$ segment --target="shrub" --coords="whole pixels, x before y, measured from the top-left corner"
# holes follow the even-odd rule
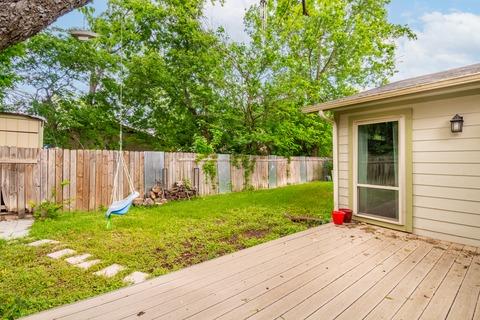
[[[65,199],[59,203],[56,202],[56,192],[55,188],[52,188],[49,198],[42,201],[38,204],[31,202],[30,205],[33,211],[33,215],[35,219],[39,219],[43,220],[48,219],[53,219],[57,218],[59,214],[64,207],[66,205],[70,204],[71,200],[69,199]],[[61,183],[62,189],[70,183],[66,180]]]

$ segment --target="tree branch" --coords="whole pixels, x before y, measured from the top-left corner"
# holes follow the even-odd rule
[[[319,80],[321,75],[326,71],[328,67],[331,63],[334,57],[336,52],[336,48],[333,48],[327,60],[321,69],[320,68],[320,63],[318,66],[316,78],[317,82]]]
[[[305,16],[309,16],[308,10],[307,9],[306,0],[302,0],[302,5],[303,15]]]
[[[19,42],[23,41],[36,34],[55,21],[59,17],[75,9],[85,5],[92,0],[4,0],[0,2],[0,51]]]

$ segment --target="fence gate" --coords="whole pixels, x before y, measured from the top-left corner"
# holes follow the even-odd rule
[[[31,148],[21,148],[11,147],[9,148],[0,148],[0,211],[13,212],[17,212],[19,216],[23,216],[31,201],[36,202],[40,200],[39,190],[40,186],[38,164],[38,159],[39,149]]]

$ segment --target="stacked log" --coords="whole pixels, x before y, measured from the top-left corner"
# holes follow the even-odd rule
[[[167,200],[175,200],[190,199],[196,196],[197,196],[198,192],[197,192],[196,188],[186,184],[182,181],[177,181],[172,189],[168,190],[165,190],[165,196]]]
[[[187,185],[182,181],[177,181],[172,189],[165,189],[158,183],[153,186],[151,190],[146,192],[145,198],[138,198],[133,201],[134,205],[146,206],[161,205],[169,201],[175,200],[190,199],[198,195],[196,188]]]

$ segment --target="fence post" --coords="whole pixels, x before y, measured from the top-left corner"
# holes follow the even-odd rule
[[[144,188],[146,194],[157,182],[163,185],[165,177],[164,178],[165,157],[165,152],[145,152],[144,161]]]
[[[275,155],[271,155],[269,156],[268,167],[268,188],[275,188],[277,185],[277,158]]]
[[[231,183],[230,160],[230,155],[226,154],[218,154],[217,161],[218,182],[219,184],[219,193],[226,193],[231,192],[231,187],[232,183]]]
[[[299,157],[300,165],[300,182],[303,183],[307,182],[307,170],[306,161],[306,157],[302,156],[303,157]]]

